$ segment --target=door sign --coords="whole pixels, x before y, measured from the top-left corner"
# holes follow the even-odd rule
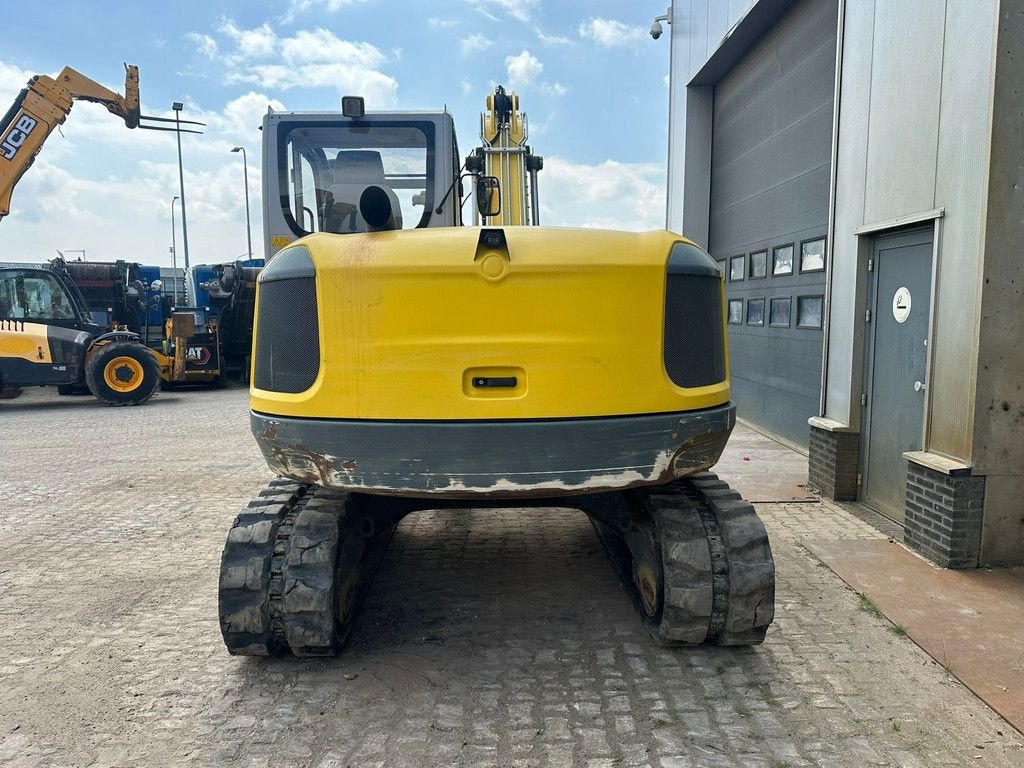
[[[912,298],[909,289],[905,287],[901,287],[895,292],[892,303],[892,310],[894,318],[897,322],[902,324],[909,318],[911,311]]]

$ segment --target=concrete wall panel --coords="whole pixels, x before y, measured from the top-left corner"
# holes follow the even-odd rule
[[[1024,261],[1021,256],[1024,233],[1024,67],[1021,59],[1024,48],[1024,15],[1017,0],[1004,3],[998,20],[988,200],[985,224],[984,273],[978,354],[977,393],[974,429],[975,471],[987,475],[982,556],[986,562],[1024,564],[1024,440]]]
[[[929,449],[972,462],[973,411],[971,407],[975,387],[976,331],[982,276],[980,264],[983,237],[991,123],[992,77],[996,15],[993,1],[978,4],[948,3],[946,25],[947,54],[943,58],[939,138],[937,146],[935,204],[947,210],[941,226],[941,248],[937,281],[937,305],[932,342],[933,363],[931,377]],[[973,52],[971,56],[955,55],[963,51]],[[949,403],[966,404],[952,409]]]

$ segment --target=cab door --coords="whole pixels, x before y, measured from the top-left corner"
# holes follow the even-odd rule
[[[65,286],[51,273],[42,269],[0,269],[0,376],[4,387],[70,383],[77,381],[84,352],[91,337],[81,329],[81,319]]]

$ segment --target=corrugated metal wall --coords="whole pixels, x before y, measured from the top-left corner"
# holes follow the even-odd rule
[[[828,213],[837,12],[836,0],[807,0],[794,7],[715,87],[712,138],[710,224],[709,250],[716,259],[723,260],[728,275],[727,296],[741,313],[740,321],[729,325],[730,360],[733,394],[740,416],[793,442],[806,446],[808,439],[807,419],[819,413],[822,331],[819,327],[799,327],[797,306],[824,295],[825,272],[816,264],[801,265],[801,244],[825,238]],[[792,273],[772,274],[774,253],[792,246]],[[763,253],[767,265],[762,276],[759,255],[755,269],[751,255]],[[763,301],[763,318],[756,324],[758,303]],[[789,318],[781,322],[788,300]],[[772,317],[773,298],[779,313]]]

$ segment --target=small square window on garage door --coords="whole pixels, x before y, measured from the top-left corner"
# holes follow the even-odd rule
[[[765,298],[759,298],[757,299],[747,299],[746,325],[764,326],[764,320]]]
[[[825,242],[824,238],[819,238],[801,243],[800,273],[822,271],[824,270],[825,246]]]
[[[743,299],[730,299],[728,303],[728,324],[743,324]]]
[[[770,302],[769,325],[783,327],[789,327],[791,319],[791,300],[788,296],[784,298],[772,298]]]
[[[745,272],[745,254],[730,258],[730,282],[739,281],[744,280]]]
[[[749,259],[749,278],[754,279],[766,278],[767,274],[767,251],[750,252]]]
[[[775,247],[773,251],[773,257],[772,276],[778,276],[789,275],[793,274],[794,268],[793,262],[794,252],[794,246],[791,244]]]
[[[797,300],[797,326],[801,328],[809,328],[818,329],[822,328],[823,310],[823,296],[800,296]]]

